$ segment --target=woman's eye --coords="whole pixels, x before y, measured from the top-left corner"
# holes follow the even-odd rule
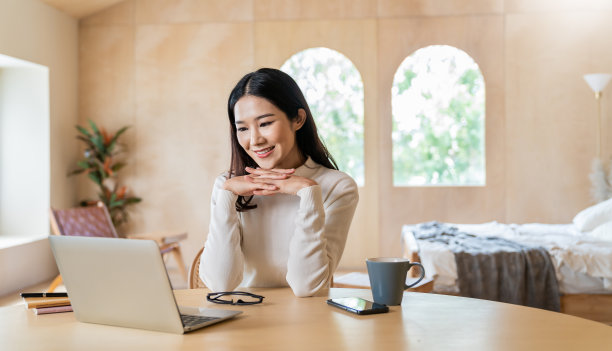
[[[269,125],[273,123],[272,121],[268,122],[263,122],[260,126],[260,127],[264,127]]]
[[[239,132],[243,132],[247,130],[247,128],[245,127],[241,127],[237,128],[238,133]]]

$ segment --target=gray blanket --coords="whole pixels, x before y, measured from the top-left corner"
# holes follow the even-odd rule
[[[461,296],[491,300],[547,309],[554,311],[560,311],[560,294],[553,264],[547,251],[540,247],[529,247],[503,238],[477,236],[461,232],[457,228],[438,222],[431,222],[418,225],[414,233],[416,239],[444,243],[454,252],[457,268],[459,289]]]

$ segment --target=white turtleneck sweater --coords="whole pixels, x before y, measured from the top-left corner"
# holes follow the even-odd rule
[[[211,291],[231,291],[238,287],[275,287],[290,286],[297,297],[312,296],[327,287],[343,253],[348,231],[358,200],[358,188],[353,179],[345,173],[327,168],[316,163],[309,158],[304,165],[296,169],[294,174],[314,180],[318,185],[300,189],[296,195],[278,194],[270,196],[255,196],[251,202],[258,207],[241,213],[235,210],[237,195],[222,188],[227,175],[220,175],[215,181],[211,202],[211,215],[209,232],[200,263],[200,277]]]

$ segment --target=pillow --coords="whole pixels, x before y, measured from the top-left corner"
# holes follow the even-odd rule
[[[612,221],[600,225],[587,235],[590,237],[595,238],[599,240],[606,241],[612,241]]]
[[[584,232],[590,231],[594,229],[602,224],[607,222],[612,221],[612,198],[585,209],[580,212],[574,217],[573,222],[579,231]]]

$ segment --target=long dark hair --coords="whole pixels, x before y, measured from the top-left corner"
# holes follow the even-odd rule
[[[256,96],[265,99],[284,112],[291,122],[297,117],[299,108],[306,112],[306,119],[304,124],[296,133],[296,140],[298,148],[302,155],[309,157],[317,163],[331,169],[338,169],[337,164],[319,137],[315,123],[308,105],[297,83],[287,74],[279,70],[270,68],[262,68],[244,76],[236,85],[229,96],[228,105],[228,114],[230,123],[232,152],[229,177],[242,176],[247,174],[245,167],[257,168],[257,163],[250,157],[238,142],[237,133],[235,122],[234,108],[239,99],[246,95]],[[249,204],[253,197],[239,196],[236,202],[236,210],[244,211],[257,207]]]

